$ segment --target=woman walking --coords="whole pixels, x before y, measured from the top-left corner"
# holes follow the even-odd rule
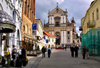
[[[88,46],[86,50],[87,52],[87,59],[89,59],[89,50]]]

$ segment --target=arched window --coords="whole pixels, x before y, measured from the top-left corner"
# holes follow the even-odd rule
[[[28,23],[26,26],[26,33],[28,33]]]
[[[25,31],[25,25],[23,25],[23,31]]]
[[[55,17],[55,26],[58,27],[60,26],[60,17]]]

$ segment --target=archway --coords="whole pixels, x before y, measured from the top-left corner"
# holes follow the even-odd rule
[[[56,32],[56,45],[60,45],[60,32]]]

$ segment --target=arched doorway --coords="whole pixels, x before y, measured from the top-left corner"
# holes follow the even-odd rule
[[[60,32],[56,32],[56,45],[60,45]]]

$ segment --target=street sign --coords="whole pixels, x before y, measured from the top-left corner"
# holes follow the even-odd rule
[[[32,26],[32,30],[37,30],[37,23],[33,23]]]

